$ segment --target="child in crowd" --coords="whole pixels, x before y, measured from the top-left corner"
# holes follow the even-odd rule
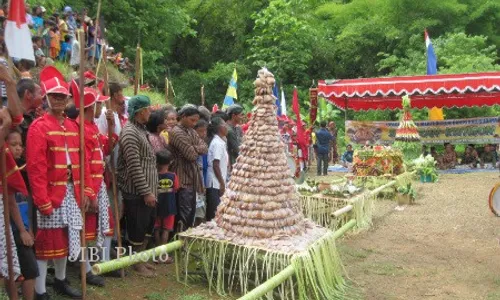
[[[56,60],[59,54],[61,48],[60,39],[60,34],[59,30],[57,26],[53,26],[50,30],[49,32],[50,40],[50,58],[54,60]]]
[[[33,247],[34,243],[34,238],[32,228],[30,225],[30,213],[32,205],[30,198],[26,195],[19,193],[14,194],[15,200],[10,203],[15,207],[16,203],[18,209],[11,209],[12,230],[19,260],[21,270],[24,280],[22,283],[22,289],[23,299],[34,299],[35,278],[39,276],[38,267]],[[23,147],[21,133],[19,130],[12,130],[7,137],[7,144],[19,168],[24,168]],[[17,293],[17,290],[13,292]]]
[[[227,150],[226,135],[227,137],[228,129],[224,120],[220,118],[213,118],[209,130],[209,137],[211,141],[209,145],[208,156],[208,166],[206,192],[207,201],[206,216],[206,220],[209,221],[213,219],[220,201],[220,197],[224,194],[229,165],[229,158]]]
[[[54,23],[50,20],[48,20],[44,22],[44,27],[42,31],[43,49],[46,57],[47,56],[51,56],[49,55],[50,53],[51,37],[50,35],[51,29],[54,25]]]
[[[179,188],[179,183],[176,174],[169,171],[169,168],[172,161],[172,154],[166,149],[156,153],[159,180],[158,185],[158,194],[157,215],[155,225],[155,239],[157,246],[166,244],[169,238],[169,234],[174,231],[175,218],[177,213],[176,198],[176,193]],[[172,263],[173,259],[169,257],[166,263]]]
[[[177,112],[173,109],[167,109],[165,112],[166,120],[165,118],[166,129],[160,135],[164,138],[167,145],[168,145],[169,141],[169,134],[178,122],[177,119]]]
[[[72,42],[72,38],[70,35],[66,35],[64,38],[64,42],[61,43],[61,49],[59,53],[59,60],[65,62],[68,60],[69,55],[71,52]]]
[[[165,139],[161,135],[162,132],[166,130],[166,126],[165,113],[161,110],[156,110],[151,113],[148,123],[146,125],[147,130],[151,133],[148,136],[149,141],[151,144],[155,152],[161,151],[165,149],[167,145]]]
[[[25,59],[21,59],[16,65],[20,73],[20,79],[32,79],[31,70],[31,69],[35,67],[35,62],[30,60]]]
[[[196,204],[195,223],[195,227],[202,223],[205,219],[206,215],[206,198],[205,194],[201,194],[197,193],[196,198],[197,203]],[[207,173],[208,167],[207,154],[199,156],[197,160],[198,165],[200,173],[200,177],[204,188],[206,187],[206,183]],[[206,140],[207,136],[208,122],[200,118],[194,128],[197,133],[201,139]]]

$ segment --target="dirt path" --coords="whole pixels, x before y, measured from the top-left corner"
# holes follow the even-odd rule
[[[500,247],[497,239],[500,235],[500,218],[495,217],[490,213],[487,202],[489,193],[494,184],[500,180],[497,173],[480,173],[463,175],[442,175],[438,184],[417,184],[419,194],[416,205],[408,207],[402,212],[394,211],[395,203],[388,201],[377,202],[373,227],[369,230],[345,239],[338,244],[349,276],[361,290],[365,299],[489,299],[500,299]]]

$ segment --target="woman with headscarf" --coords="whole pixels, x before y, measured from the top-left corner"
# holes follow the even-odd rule
[[[180,188],[177,194],[178,214],[177,218],[178,231],[184,230],[193,226],[195,217],[196,205],[196,193],[203,193],[203,186],[197,159],[201,155],[206,154],[208,150],[207,144],[197,133],[194,128],[198,122],[200,114],[196,106],[187,104],[179,112],[179,122],[173,129],[169,135],[169,148],[173,155],[172,172],[176,173],[179,179]]]

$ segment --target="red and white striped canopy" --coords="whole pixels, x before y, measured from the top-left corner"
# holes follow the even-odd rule
[[[346,107],[355,111],[375,109],[401,109],[401,96],[407,95],[411,96],[412,107],[417,108],[491,106],[500,103],[500,72],[485,73],[440,75],[413,76],[357,79],[339,80],[319,80],[318,95],[327,99],[343,111]]]

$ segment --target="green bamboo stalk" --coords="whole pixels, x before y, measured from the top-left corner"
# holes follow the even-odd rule
[[[342,236],[350,229],[356,225],[356,220],[352,219],[350,221],[340,228],[334,232],[334,238],[336,239]]]
[[[295,269],[292,264],[274,276],[270,278],[265,282],[255,288],[245,295],[239,298],[238,300],[251,300],[258,299],[262,297],[266,294],[271,291],[293,275],[295,274]]]
[[[157,258],[161,255],[177,250],[183,246],[183,242],[179,240],[165,245],[160,246],[146,251],[141,252],[128,256],[109,261],[102,263],[94,265],[92,269],[92,274],[98,275],[127,267],[138,263],[147,261],[154,258]]]

